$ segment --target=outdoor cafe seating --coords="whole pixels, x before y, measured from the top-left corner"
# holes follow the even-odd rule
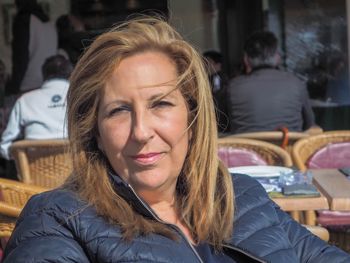
[[[302,139],[295,144],[292,151],[292,155],[296,166],[302,171],[310,169],[315,174],[314,179],[327,196],[331,205],[329,210],[317,210],[317,223],[329,229],[331,236],[331,242],[338,244],[346,250],[350,252],[350,206],[348,205],[350,195],[346,198],[349,193],[350,189],[344,186],[350,185],[349,178],[345,179],[345,175],[340,173],[339,170],[344,172],[349,170],[350,166],[350,130],[343,131],[329,131],[322,134],[312,136]],[[339,196],[337,206],[333,206],[334,196]],[[323,169],[322,174],[317,174],[319,169]],[[341,208],[342,211],[336,210],[336,208]],[[343,180],[340,182],[335,180]],[[339,187],[335,189],[337,184]]]
[[[24,206],[29,199],[32,195],[49,190],[46,188],[12,180],[0,178],[0,239],[1,243],[0,254],[0,263],[2,255],[2,250],[6,245],[6,243],[12,232],[15,226],[15,223]]]
[[[69,141],[61,139],[55,140],[20,140],[13,143],[10,149],[11,155],[15,161],[19,180],[28,184],[33,184],[44,187],[53,188],[62,184],[72,171],[72,165],[67,146]]]
[[[257,174],[257,179],[261,179],[257,173],[259,170],[266,175],[271,175],[278,176],[270,179],[259,180],[261,183],[273,198],[276,203],[284,210],[290,213],[293,218],[297,221],[311,225],[313,221],[307,221],[302,218],[302,211],[307,210],[311,207],[328,208],[327,200],[321,196],[306,197],[309,199],[301,198],[297,199],[282,195],[280,189],[267,190],[271,186],[279,184],[278,179],[281,173],[292,173],[292,160],[290,154],[282,148],[271,143],[257,140],[243,138],[239,138],[232,136],[226,136],[228,137],[219,138],[219,148],[218,153],[220,158],[229,168],[231,172],[245,173],[250,175]],[[240,170],[236,169],[241,166]]]
[[[238,138],[234,136],[226,136],[228,137],[219,138],[219,157],[230,169],[239,168],[243,171],[247,172],[251,171],[255,171],[264,167],[268,169],[275,168],[281,169],[293,166],[292,165],[292,159],[288,152],[281,148],[271,143],[252,139],[242,138]],[[298,221],[301,222],[300,214],[301,210],[306,209],[308,205],[319,205],[321,199],[321,206],[326,207],[327,203],[324,197],[319,198],[310,198],[306,200],[311,201],[306,204],[304,197],[296,201],[290,198],[274,198],[274,200],[281,208],[290,213],[293,218]],[[328,230],[320,226],[308,225],[305,220],[306,225],[303,225],[310,231],[324,240],[328,242],[329,236]]]
[[[320,128],[313,128],[307,131],[301,132],[289,131],[286,127],[282,127],[278,130],[274,131],[262,131],[252,132],[240,133],[229,135],[237,138],[256,139],[254,140],[265,141],[274,144],[280,147],[290,153],[293,145],[297,141],[303,138],[309,137],[310,135],[319,134],[324,131]]]
[[[233,136],[229,136],[225,137],[219,138],[219,156],[222,161],[229,167],[248,165],[267,165],[284,166],[288,167],[292,166],[292,161],[290,155],[286,151],[279,147],[270,143],[262,141],[251,139],[241,138],[237,138]]]

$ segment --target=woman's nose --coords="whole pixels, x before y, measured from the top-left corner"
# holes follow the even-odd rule
[[[131,137],[133,140],[143,144],[148,142],[152,137],[153,139],[154,131],[152,124],[151,117],[146,113],[135,113],[134,116],[131,129]]]

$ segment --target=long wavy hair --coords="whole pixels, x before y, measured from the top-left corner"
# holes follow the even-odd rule
[[[97,212],[111,222],[119,225],[126,239],[130,239],[138,235],[145,235],[151,233],[157,233],[172,237],[172,231],[166,226],[154,220],[148,219],[137,213],[133,209],[112,187],[108,173],[109,165],[107,159],[97,146],[97,114],[102,91],[108,78],[123,59],[134,54],[150,51],[161,52],[170,58],[175,63],[178,73],[177,86],[186,100],[189,111],[189,121],[188,128],[191,133],[188,152],[181,172],[178,179],[176,191],[176,206],[181,219],[189,229],[194,239],[199,242],[206,240],[220,250],[224,241],[229,238],[232,232],[234,211],[234,202],[232,180],[227,170],[218,159],[217,148],[217,135],[214,106],[210,88],[202,58],[170,25],[161,18],[147,17],[137,17],[117,26],[99,36],[86,51],[77,64],[71,76],[69,92],[67,96],[68,112],[68,131],[73,164],[73,172],[66,182],[64,187],[72,189],[83,199],[96,208]]]

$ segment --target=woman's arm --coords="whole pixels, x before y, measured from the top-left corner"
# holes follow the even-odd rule
[[[336,263],[346,262],[350,262],[350,255],[346,253],[340,249],[334,246],[328,244],[310,232],[304,227],[292,219],[288,214],[283,211],[276,205],[275,205],[278,216],[280,220],[281,225],[288,235],[289,239],[295,250],[301,262],[318,263],[338,262]]]
[[[15,104],[10,114],[6,128],[3,132],[1,136],[0,149],[0,153],[3,158],[7,159],[11,159],[9,151],[9,149],[14,141],[19,139],[23,139],[22,129],[21,124],[22,126],[22,115],[20,99],[18,99]]]
[[[71,228],[75,221],[71,215],[58,207],[51,205],[46,207],[41,204],[45,202],[44,198],[39,195],[31,199],[26,206],[17,222],[16,227],[7,245],[5,250],[3,263],[22,262],[57,262],[61,263],[72,262],[90,262],[83,248],[79,243],[79,239],[76,238]]]

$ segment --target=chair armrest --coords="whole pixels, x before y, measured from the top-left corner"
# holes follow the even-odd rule
[[[0,214],[2,214],[8,216],[14,217],[18,217],[20,213],[22,210],[21,208],[15,207],[8,204],[0,201]]]
[[[304,225],[310,232],[317,236],[321,239],[327,242],[329,241],[329,233],[327,229],[323,227],[319,226],[316,226]]]

